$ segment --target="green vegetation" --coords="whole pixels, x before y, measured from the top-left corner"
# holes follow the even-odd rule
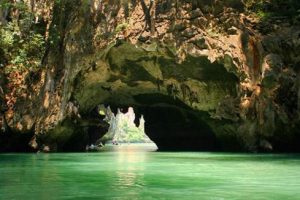
[[[131,143],[140,142],[145,142],[145,132],[137,127],[127,119],[125,118],[119,123],[118,128],[119,132],[117,132],[117,137],[115,136],[118,142],[127,142]]]
[[[105,108],[103,107],[99,109],[99,114],[102,115],[106,114],[106,119],[110,125],[108,132],[105,134],[103,138],[100,139],[103,141],[112,140],[116,142],[127,143],[149,142],[150,142],[150,140],[146,135],[144,131],[144,124],[145,122],[143,118],[144,117],[140,118],[139,124],[140,123],[139,127],[138,128],[134,122],[135,118],[135,114],[133,109],[129,108],[128,112],[126,113],[125,114],[119,111],[116,115],[116,117],[111,111],[109,107],[105,112]]]
[[[35,31],[30,31],[28,35],[23,35],[18,26],[13,22],[9,22],[5,27],[0,29],[0,45],[4,53],[5,58],[9,63],[11,67],[7,68],[8,72],[18,70],[22,70],[26,68],[34,69],[40,66],[40,62],[44,52],[45,48],[45,42],[43,36],[38,33],[33,32]]]
[[[6,64],[5,71],[8,73],[14,71],[23,71],[27,69],[34,70],[40,67],[42,58],[44,54],[45,50],[45,39],[41,30],[41,27],[34,23],[34,15],[25,4],[24,2],[13,3],[9,3],[9,1],[4,1],[0,3],[0,9],[7,9],[11,12],[16,9],[18,17],[8,20],[4,23],[0,25],[0,40],[1,60],[5,60]]]
[[[274,17],[282,17],[292,19],[299,18],[300,14],[300,1],[298,0],[245,0],[244,3],[246,7],[246,10],[256,13],[262,20],[265,20]]]
[[[117,34],[122,31],[126,30],[128,28],[129,24],[125,23],[121,23],[123,24],[118,24],[115,30],[115,34]]]

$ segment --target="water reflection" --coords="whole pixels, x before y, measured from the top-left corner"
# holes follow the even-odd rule
[[[109,151],[97,153],[27,154],[14,154],[0,155],[0,199],[188,199],[250,199],[273,199],[277,200],[286,199],[299,199],[300,193],[300,169],[300,155],[263,155],[231,154],[180,152],[152,152],[153,148],[136,145],[130,146],[122,145],[109,147]]]
[[[116,173],[117,179],[116,185],[120,187],[126,188],[132,190],[128,192],[130,192],[133,194],[138,194],[138,189],[136,192],[135,190],[145,185],[144,180],[145,170],[145,166],[143,163],[147,162],[148,155],[147,157],[147,155],[151,149],[155,149],[155,146],[150,147],[145,146],[141,150],[141,146],[133,145],[124,145],[122,146],[117,147],[118,152],[117,157],[117,169]]]
[[[144,164],[150,162],[151,156],[156,153],[152,152],[157,150],[157,146],[153,143],[139,144],[124,144],[124,143],[117,145],[107,145],[103,148],[101,153],[97,154],[93,154],[98,159],[102,160],[104,156],[107,158],[105,163],[100,163],[101,171],[101,176],[99,180],[107,179],[106,186],[109,191],[117,191],[119,192],[110,193],[109,196],[118,198],[126,196],[125,200],[126,199],[142,199],[142,192],[147,184],[146,181],[147,167],[148,166]]]

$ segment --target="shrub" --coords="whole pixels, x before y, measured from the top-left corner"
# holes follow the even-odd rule
[[[39,30],[35,30],[34,26],[32,26],[33,22],[33,12],[32,14],[23,2],[12,4],[8,1],[4,1],[0,4],[0,8],[18,9],[20,13],[19,20],[13,19],[7,23],[0,26],[0,47],[3,53],[2,58],[7,61],[7,66],[6,64],[5,71],[9,73],[13,71],[34,70],[40,66],[42,57],[43,57],[45,50],[45,41],[44,36],[39,33]]]
[[[282,17],[291,18],[291,19],[298,16],[299,15],[300,7],[300,1],[298,0],[243,0],[244,4],[246,8],[246,10],[257,14],[257,16],[261,18],[262,19],[267,19],[271,17],[278,17],[278,16]]]

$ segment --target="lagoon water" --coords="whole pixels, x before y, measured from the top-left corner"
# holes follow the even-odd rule
[[[0,199],[10,200],[15,199],[46,199],[114,199],[186,199],[190,200],[199,199],[219,200],[226,199],[232,200],[237,199],[277,200],[300,199],[300,155],[280,155],[213,153],[189,152],[155,152],[153,146],[145,145],[121,145],[114,147],[109,147],[102,152],[94,153],[21,154],[0,154]]]

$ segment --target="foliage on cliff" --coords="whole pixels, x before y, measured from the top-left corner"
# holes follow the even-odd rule
[[[3,1],[0,5],[0,9],[5,10],[12,13],[5,17],[6,18],[0,26],[0,47],[3,54],[1,60],[6,60],[6,65],[5,69],[6,73],[15,71],[34,70],[41,66],[41,60],[44,55],[45,51],[45,43],[44,30],[42,26],[39,22],[35,22],[34,12],[30,11],[26,4],[22,1],[14,3],[10,3],[10,1]]]
[[[282,18],[289,18],[293,24],[294,23],[300,20],[300,2],[297,0],[244,0],[245,6],[247,10],[256,13],[261,19],[265,20],[273,17]]]

